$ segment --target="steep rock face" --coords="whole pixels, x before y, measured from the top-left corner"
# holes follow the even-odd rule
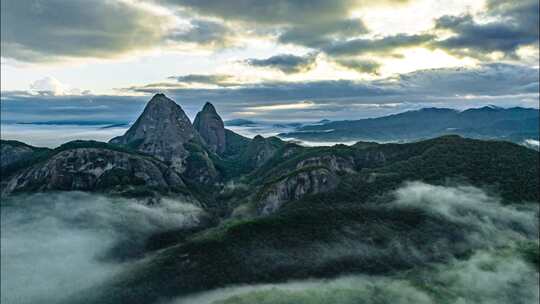
[[[355,172],[354,167],[354,159],[350,158],[339,157],[334,155],[323,155],[325,156],[307,158],[307,159],[301,161],[297,164],[296,169],[301,169],[306,167],[315,166],[323,166],[327,168],[333,172],[340,172],[353,173]]]
[[[37,149],[33,147],[20,142],[14,141],[6,141],[2,140],[0,143],[0,167],[4,167],[8,165],[29,157]]]
[[[217,113],[214,107],[211,103],[206,103],[201,111],[197,115],[194,121],[193,126],[199,133],[211,151],[218,154],[223,154],[226,149],[226,140],[224,124],[221,118]]]
[[[105,149],[91,148],[78,148],[57,153],[43,163],[39,163],[16,174],[6,181],[2,190],[2,194],[8,194],[13,192],[26,191],[69,190],[93,191],[104,190],[125,190],[131,187],[147,186],[168,191],[176,191],[185,188],[183,181],[177,173],[158,161],[148,157]]]
[[[297,200],[306,195],[327,192],[336,188],[340,179],[335,174],[326,168],[316,167],[311,170],[302,170],[292,174],[271,185],[262,195],[262,199],[258,202],[258,206],[257,210],[260,215],[267,215],[276,211],[285,203],[289,201]]]
[[[320,155],[322,156],[311,157],[301,160],[295,166],[280,173],[282,177],[278,181],[273,183],[263,191],[258,202],[258,214],[265,215],[275,212],[286,202],[301,199],[304,195],[323,193],[335,189],[339,182],[339,177],[338,173],[355,173],[354,159],[350,158],[342,157],[334,155]]]
[[[180,106],[173,101],[162,94],[156,94],[149,102],[141,115],[130,129],[124,135],[112,139],[109,143],[126,145],[139,151],[152,155],[161,160],[169,163],[172,168],[178,172],[182,173],[185,169],[185,159],[190,155],[183,145],[191,141],[200,141],[200,136],[194,128],[189,119]]]

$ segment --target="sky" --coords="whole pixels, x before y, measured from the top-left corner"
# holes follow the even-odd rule
[[[334,120],[373,117],[429,106],[463,108],[486,105],[538,107],[539,95],[539,0],[274,0],[234,0],[222,1],[200,0],[73,0],[2,0],[1,5],[1,116],[3,123],[50,121],[88,121],[133,122],[153,93],[163,92],[180,104],[191,118],[207,100],[212,102],[225,119],[240,118],[273,121],[314,121],[326,118]]]

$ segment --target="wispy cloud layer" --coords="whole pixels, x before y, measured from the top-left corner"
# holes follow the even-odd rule
[[[475,20],[474,16],[469,14],[458,16],[445,16],[436,20],[436,29],[443,29],[451,31],[454,35],[446,39],[435,42],[433,46],[444,48],[451,52],[461,56],[467,56],[483,58],[494,52],[499,52],[506,56],[513,57],[518,56],[517,52],[521,47],[533,45],[538,45],[539,33],[539,2],[535,0],[512,1],[506,0],[488,0],[486,15],[493,20],[481,23]]]
[[[21,1],[2,1],[1,12],[2,56],[23,61],[37,62],[63,59],[63,57],[115,57],[127,52],[134,50],[151,48],[163,39],[163,31],[172,21],[171,16],[150,10],[140,5],[134,5],[124,1],[43,1],[23,0]]]
[[[309,1],[295,1],[283,0],[273,1],[235,0],[224,3],[214,1],[168,0],[145,2],[123,0],[109,1],[57,1],[9,0],[2,2],[2,56],[23,61],[45,61],[68,57],[113,57],[130,52],[166,47],[173,47],[177,44],[191,44],[195,47],[210,47],[214,49],[222,49],[232,46],[234,38],[250,37],[267,37],[281,44],[291,44],[317,51],[323,51],[333,56],[354,55],[369,53],[384,55],[393,54],[402,48],[425,46],[442,49],[456,55],[488,60],[490,53],[497,52],[516,58],[518,49],[525,46],[533,46],[538,43],[538,2],[534,0],[515,1],[503,0],[487,0],[484,10],[479,14],[445,15],[433,21],[434,25],[430,30],[408,35],[394,28],[392,35],[381,36],[372,32],[362,18],[372,7],[387,6],[390,11],[393,5],[407,5],[413,1],[401,0],[373,1],[369,0]]]
[[[191,74],[171,77],[172,82],[151,84],[127,88],[123,91],[130,93],[149,94],[164,92],[177,101],[192,118],[205,102],[210,100],[225,118],[249,117],[266,120],[292,120],[349,119],[383,115],[426,106],[461,108],[490,104],[505,106],[517,106],[538,107],[539,83],[538,69],[520,65],[496,64],[486,64],[475,68],[452,68],[424,70],[379,80],[365,81],[340,80],[332,81],[318,81],[237,83],[233,76],[224,74],[206,75]],[[37,96],[22,92],[5,92],[2,96],[2,122],[25,121],[70,120],[77,119],[86,120],[133,121],[143,108],[148,95],[138,96]],[[195,83],[202,86],[211,84],[212,88],[194,88],[187,86]]]
[[[264,59],[249,59],[245,62],[249,65],[256,67],[263,67],[275,69],[279,70],[285,73],[297,73],[310,70],[315,66],[316,62],[316,54],[309,54],[305,56],[297,56],[289,54],[280,54]]]
[[[254,113],[270,118],[280,109],[264,108],[266,112],[246,110],[247,107],[270,106],[308,100],[314,104],[304,115],[336,116],[345,113],[336,108],[366,104],[476,103],[538,104],[538,1],[487,0],[473,9],[461,2],[435,8],[422,0],[409,0],[267,1],[245,0],[220,1],[170,0],[140,1],[130,0],[60,1],[2,0],[2,100],[6,106],[2,111],[2,118],[16,120],[10,101],[51,100],[37,95],[89,95],[81,82],[98,83],[107,88],[103,93],[91,87],[97,96],[84,96],[87,100],[113,100],[112,95],[146,95],[157,92],[170,94],[189,109],[209,100],[221,106],[226,115]],[[414,5],[426,11],[422,16],[433,16],[416,30],[408,24],[382,30],[373,24],[373,16],[389,14],[397,9]],[[84,81],[56,75],[72,69],[61,64],[82,65],[97,59],[100,64],[79,68]],[[118,68],[126,70],[111,79],[107,73]],[[42,69],[18,67],[20,63],[39,67],[48,66]],[[77,84],[78,89],[65,86],[64,82]],[[114,60],[130,61],[119,67]],[[191,61],[177,65],[187,55]],[[72,98],[74,102],[84,104],[80,98]],[[151,66],[151,72],[140,72]],[[298,112],[285,113],[294,117]],[[93,70],[92,77],[84,73]]]

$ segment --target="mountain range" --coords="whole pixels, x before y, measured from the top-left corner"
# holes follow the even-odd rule
[[[14,141],[1,141],[1,188],[4,198],[31,192],[66,191],[83,191],[133,198],[144,204],[158,204],[165,198],[181,199],[202,208],[211,219],[188,231],[172,231],[150,238],[143,249],[148,255],[126,273],[72,298],[68,303],[156,303],[165,298],[207,290],[232,284],[281,282],[293,279],[324,278],[353,273],[382,274],[469,255],[471,247],[464,227],[413,207],[392,208],[381,205],[390,193],[409,181],[419,181],[439,186],[461,184],[486,190],[500,198],[503,204],[524,204],[539,201],[539,153],[507,141],[487,141],[448,135],[403,144],[362,141],[350,146],[306,147],[274,137],[246,138],[227,129],[212,103],[205,104],[192,123],[178,104],[162,94],[155,94],[140,116],[124,135],[114,138],[108,143],[92,141],[72,141],[54,149],[38,148]],[[323,133],[336,139],[365,137],[371,129],[370,138],[392,140],[428,137],[445,133],[450,126],[468,134],[493,133],[515,136],[518,130],[535,133],[531,126],[538,117],[528,109],[517,108],[507,109],[483,108],[461,112],[445,109],[428,109],[375,119],[343,122],[325,122],[318,126],[306,126],[294,134],[314,138],[324,130],[333,129]],[[352,244],[371,248],[380,254],[371,255],[361,250],[344,249],[341,255],[327,248]],[[396,254],[395,240],[405,241],[418,252],[408,255]]]
[[[303,126],[292,132],[279,134],[280,137],[303,140],[326,141],[351,141],[368,140],[388,142],[404,142],[415,141],[444,135],[453,134],[470,138],[507,140],[520,143],[527,139],[539,139],[539,109],[517,107],[511,108],[502,108],[494,106],[487,106],[480,108],[474,108],[461,111],[445,108],[425,108],[382,117],[357,120],[327,122],[319,124]]]

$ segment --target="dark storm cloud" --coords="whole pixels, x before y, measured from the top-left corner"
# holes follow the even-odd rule
[[[425,33],[413,35],[397,34],[380,38],[366,38],[361,36],[369,31],[360,19],[350,19],[350,13],[353,8],[364,8],[377,2],[375,1],[356,1],[352,0],[336,1],[290,1],[284,0],[272,1],[238,0],[224,2],[205,0],[167,0],[160,2],[177,5],[195,13],[257,25],[262,24],[267,28],[273,28],[277,33],[277,40],[281,43],[300,45],[324,52],[335,59],[340,57],[366,53],[381,55],[388,55],[401,48],[424,46],[443,49],[456,55],[474,57],[480,59],[487,60],[486,54],[497,51],[516,58],[516,50],[522,46],[538,44],[538,1],[534,0],[513,1],[507,0],[488,0],[485,12],[477,16],[466,15],[462,16],[444,16],[436,20],[436,29],[447,29],[456,35],[441,40],[434,34]],[[489,22],[478,22],[478,17],[488,17]],[[397,3],[407,1],[384,1]]]
[[[487,6],[487,15],[495,20],[484,23],[478,23],[471,15],[453,16],[444,16],[436,20],[436,28],[449,30],[456,35],[438,42],[434,43],[434,46],[443,48],[455,54],[481,58],[490,53],[498,51],[503,53],[508,56],[516,57],[516,52],[521,46],[537,45],[539,40],[539,2],[535,0],[512,1],[504,0],[489,0]]]
[[[380,63],[374,61],[368,60],[364,60],[344,58],[339,58],[335,60],[337,64],[348,69],[356,71],[362,73],[374,74],[378,74],[378,71],[381,65]]]
[[[186,31],[173,33],[167,36],[167,39],[180,42],[197,43],[197,44],[214,46],[219,47],[219,46],[224,47],[228,45],[228,40],[233,34],[229,28],[222,24],[217,22],[204,20],[193,20],[190,22],[191,28]]]
[[[155,14],[149,11],[133,5],[117,1],[72,1],[52,0],[48,1],[28,0],[2,0],[1,5],[1,47],[2,57],[18,59],[24,61],[44,61],[66,57],[113,57],[130,51],[134,49],[149,49],[162,40],[162,27],[167,22],[167,18]]]
[[[493,64],[484,64],[477,68],[444,68],[438,69],[422,70],[406,74],[402,74],[394,78],[376,81],[373,83],[384,86],[398,86],[405,91],[419,93],[429,95],[448,96],[457,95],[485,95],[489,96],[523,94],[538,93],[539,79],[538,69],[521,65],[503,64],[491,63]]]
[[[156,0],[152,3],[169,10],[169,15],[161,15],[138,2],[110,1],[103,0],[89,1],[72,1],[6,0],[1,3],[2,56],[30,62],[47,61],[72,57],[86,57],[109,58],[134,51],[186,43],[219,49],[232,45],[235,37],[243,35],[233,29],[248,30],[251,35],[270,35],[282,44],[293,44],[310,48],[317,52],[324,52],[334,59],[345,61],[342,57],[366,53],[377,55],[392,55],[401,48],[424,46],[443,49],[456,55],[473,57],[487,60],[486,54],[500,50],[509,57],[517,58],[516,52],[520,47],[538,44],[539,3],[535,0],[512,1],[508,0],[488,0],[485,12],[478,15],[444,16],[436,20],[436,29],[448,30],[455,35],[444,39],[435,36],[435,32],[412,35],[396,34],[384,37],[366,38],[369,28],[358,18],[352,19],[351,12],[356,9],[368,9],[372,4],[408,2],[404,0],[340,0],[336,1],[316,0],[283,0],[269,1],[247,0],[216,1],[208,0]],[[172,14],[189,19],[190,27],[186,29],[168,27],[173,18]],[[483,17],[487,17],[487,22],[478,21]],[[365,69],[355,69],[361,72]]]
[[[454,16],[446,16],[437,20],[437,28],[442,29],[450,29],[457,35],[441,41],[435,44],[454,53],[468,55],[474,57],[481,57],[488,53],[499,51],[509,55],[514,55],[518,48],[525,45],[529,45],[538,40],[538,36],[534,34],[534,31],[504,22],[493,22],[485,24],[477,24],[470,15],[456,17]]]
[[[286,30],[278,37],[278,41],[282,43],[289,43],[301,45],[314,48],[317,48],[336,40],[345,39],[367,33],[368,29],[360,19],[346,19],[342,20],[334,20],[330,22],[318,22],[314,24],[298,25],[291,27]]]
[[[426,34],[418,35],[397,34],[399,35],[389,36],[381,38],[369,39],[356,39],[335,43],[328,46],[323,49],[327,54],[336,56],[351,55],[355,55],[367,53],[391,54],[395,50],[401,48],[421,45],[431,41],[435,36]]]
[[[302,23],[304,22],[313,23],[317,21],[333,20],[340,19],[347,15],[350,8],[359,1],[351,0],[338,0],[334,1],[318,0],[299,0],[295,1],[285,0],[264,1],[254,0],[236,0],[224,1],[202,0],[164,0],[157,3],[166,3],[180,6],[197,13],[222,18],[228,20],[233,20],[262,23],[273,25]]]
[[[249,65],[256,67],[265,67],[279,70],[287,74],[292,73],[305,72],[315,67],[317,54],[310,54],[303,56],[299,56],[288,54],[280,54],[264,59],[249,59],[244,62]]]
[[[489,12],[494,15],[501,16],[507,18],[511,18],[513,22],[521,24],[522,27],[529,27],[530,30],[538,35],[539,11],[539,2],[535,0],[523,0],[519,1],[509,0],[488,0],[487,4]]]
[[[158,3],[165,3],[179,6],[193,13],[220,18],[227,21],[238,21],[260,29],[261,25],[266,31],[274,34],[280,43],[299,45],[319,50],[337,43],[343,43],[351,38],[366,34],[369,30],[360,18],[350,18],[351,11],[356,8],[385,3],[403,3],[407,0],[388,0],[380,1],[362,0],[342,0],[334,1],[318,0],[314,1],[310,0],[291,1],[287,0],[268,1],[246,0],[236,0],[223,2],[207,0],[200,1],[196,0],[165,0]],[[367,38],[365,42],[373,42]]]
[[[234,85],[233,79],[233,75],[221,74],[187,74],[189,75],[175,76],[171,76],[167,78],[174,80],[181,84],[209,84],[223,86],[227,86]]]

